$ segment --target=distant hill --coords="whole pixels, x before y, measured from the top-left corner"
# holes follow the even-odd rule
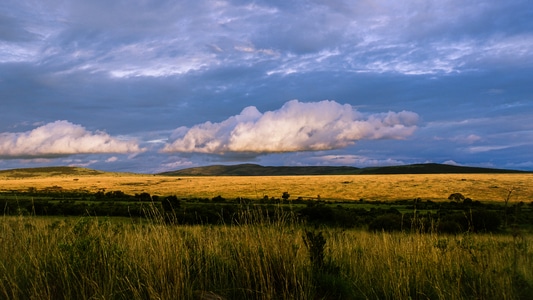
[[[270,176],[293,175],[341,175],[400,174],[420,174],[479,173],[527,173],[522,171],[489,168],[469,167],[430,163],[428,164],[417,164],[398,166],[375,167],[361,168],[342,166],[306,166],[302,167],[270,166],[263,166],[255,164],[223,165],[216,165],[201,167],[190,168],[174,171],[159,173],[159,175],[174,176]]]
[[[159,175],[176,176],[264,176],[287,175],[317,175],[340,174],[354,174],[358,172],[360,168],[352,167],[317,166],[294,167],[267,167],[255,164],[240,164],[238,165],[215,165],[202,167],[198,167],[160,173]]]
[[[0,170],[0,177],[15,178],[45,177],[61,176],[68,175],[101,175],[106,173],[106,172],[85,168],[61,166],[51,167],[27,168],[5,170]]]
[[[457,173],[461,174],[476,173],[529,173],[531,172],[512,170],[474,167],[468,167],[431,163],[429,164],[417,164],[397,166],[375,167],[360,168],[347,166],[263,166],[255,164],[221,165],[216,165],[201,167],[190,168],[179,170],[160,173],[156,175],[173,176],[260,176],[305,175],[353,175],[392,174],[444,174]],[[27,168],[4,170],[0,170],[0,178],[29,178],[67,176],[80,176],[120,174],[127,174],[123,173],[108,172],[78,167],[56,166],[54,167]]]
[[[460,166],[443,164],[429,163],[426,164],[416,164],[396,166],[376,167],[370,167],[362,169],[360,174],[449,174],[456,173],[460,174],[493,173],[528,173],[524,171],[501,169],[476,167]]]

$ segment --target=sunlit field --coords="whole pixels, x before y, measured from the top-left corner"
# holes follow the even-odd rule
[[[170,226],[158,221],[157,216],[141,223],[132,221],[90,217],[80,218],[0,217],[0,299],[447,299],[528,299],[533,293],[533,238],[524,234],[504,235],[473,234],[447,235],[411,233],[374,233],[357,230],[344,230],[325,228],[318,231],[282,218],[277,221],[235,226]]]
[[[23,178],[0,176],[0,191],[18,190],[23,191],[33,187],[39,190],[50,188],[60,188],[68,190],[86,190],[90,192],[119,190],[129,194],[146,192],[157,195],[176,195],[180,197],[203,197],[210,198],[218,195],[230,199],[241,197],[252,199],[259,199],[265,196],[280,197],[283,192],[288,192],[292,198],[320,198],[324,200],[395,200],[419,198],[427,200],[446,200],[451,193],[460,193],[474,200],[487,201],[504,201],[512,190],[510,201],[533,202],[533,174],[459,174],[415,175],[367,175],[307,176],[223,177],[172,177],[115,173],[105,173],[101,175],[65,175],[49,177],[35,177]]]
[[[437,224],[412,221],[408,228],[392,232],[384,230],[368,230],[371,226],[350,227],[320,226],[296,217],[292,210],[279,210],[275,216],[263,214],[265,206],[257,206],[235,211],[237,221],[217,224],[186,225],[169,222],[166,213],[157,204],[146,206],[146,217],[66,216],[37,216],[28,210],[26,214],[0,216],[0,299],[529,299],[533,292],[533,237],[527,226],[508,225],[506,213],[501,231],[487,232],[470,230],[449,234],[437,231]],[[32,173],[29,177],[5,172],[0,179],[0,190],[16,201],[22,201],[27,190],[49,191],[59,194],[63,191],[121,191],[127,194],[175,195],[185,198],[211,198],[218,195],[230,199],[240,197],[259,200],[266,196],[279,198],[287,191],[292,199],[353,200],[356,204],[360,199],[390,201],[419,198],[426,200],[450,202],[447,197],[453,193],[460,193],[475,200],[490,202],[531,203],[533,199],[533,174],[369,175],[333,176],[209,177],[172,177],[116,173],[88,174]],[[181,207],[183,211],[211,205],[207,203],[188,203]],[[521,217],[532,211],[523,208]]]

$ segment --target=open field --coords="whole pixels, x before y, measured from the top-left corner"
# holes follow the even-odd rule
[[[0,175],[0,190],[9,202],[30,204],[25,213],[0,215],[0,299],[529,299],[533,291],[531,207],[517,202],[533,203],[533,174],[364,175],[231,177],[172,177],[114,173],[58,173],[26,176],[6,173]],[[212,198],[218,195],[230,199],[237,197],[260,199],[266,195],[279,198],[286,191],[295,199],[351,200],[349,204],[309,202],[305,204],[273,205],[240,205],[237,200],[220,203],[210,200],[179,201],[170,220],[164,202],[124,201],[129,217],[104,217],[119,206],[116,200],[81,194],[82,200],[66,201],[40,199],[80,190],[92,193],[118,191],[131,195],[145,192],[161,196],[174,195],[185,198]],[[509,194],[513,190],[510,200],[512,207],[508,210],[498,203],[478,205],[447,201],[449,194],[461,193],[473,200],[503,202]],[[407,211],[394,213],[386,207],[395,200],[419,198],[432,201],[419,201],[416,216],[412,207],[416,201],[399,201]],[[106,208],[100,213],[90,213],[91,217],[67,217],[66,209],[79,206],[85,211]],[[51,210],[55,201],[62,213],[39,216],[34,213],[44,206]],[[144,205],[145,215],[134,217],[128,205]],[[205,216],[212,221],[189,222],[188,216]],[[495,230],[480,226],[493,224],[498,220]],[[362,198],[368,200],[391,200],[387,202],[356,201]],[[34,203],[32,191],[48,191],[37,195]],[[271,206],[274,214],[264,213]],[[397,227],[385,230],[390,223]]]
[[[86,190],[90,192],[120,190],[127,194],[133,194],[145,192],[155,195],[176,195],[180,197],[188,197],[211,198],[218,195],[230,199],[241,197],[252,199],[260,199],[266,195],[270,197],[280,197],[283,192],[289,192],[291,199],[301,198],[320,198],[324,200],[396,200],[420,198],[433,201],[446,200],[451,193],[460,193],[474,200],[487,201],[503,201],[507,198],[509,190],[513,190],[510,201],[515,202],[533,202],[533,174],[459,174],[389,175],[339,175],[317,176],[257,176],[177,177],[116,173],[103,173],[101,174],[67,174],[50,176],[44,175],[32,177],[0,176],[0,191],[18,190],[23,191],[33,188],[40,190],[49,188],[54,189],[59,187],[64,190]]]
[[[96,218],[0,217],[0,299],[448,299],[529,299],[533,292],[533,237],[527,234],[503,235],[472,234],[450,235],[407,233],[373,233],[357,230],[324,229],[319,232],[308,231],[304,226],[286,221],[266,222],[261,225],[243,224],[236,226],[168,226],[155,219],[140,223]]]

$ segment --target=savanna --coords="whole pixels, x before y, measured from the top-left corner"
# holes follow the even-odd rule
[[[415,228],[397,231],[371,231],[360,228],[344,228],[310,224],[283,209],[275,218],[264,217],[260,207],[239,211],[239,223],[184,225],[169,224],[156,206],[145,218],[121,218],[95,215],[73,216],[4,215],[0,220],[0,298],[5,299],[528,299],[533,293],[533,237],[528,227],[502,223],[501,230],[489,233],[468,231],[452,234]],[[526,208],[533,201],[532,174],[377,175],[335,176],[211,177],[172,177],[130,174],[82,174],[78,173],[21,177],[6,175],[0,178],[0,190],[5,193],[21,194],[29,190],[69,191],[82,190],[91,192],[119,190],[127,194],[177,195],[187,198],[215,197],[261,199],[265,196],[279,197],[285,192],[304,201],[375,201],[392,201],[417,198],[446,204],[451,193],[460,193],[480,202],[513,205],[523,202]],[[532,213],[524,208],[523,213]]]

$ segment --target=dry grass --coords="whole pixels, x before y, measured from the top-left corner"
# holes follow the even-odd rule
[[[486,201],[504,201],[508,194],[508,190],[513,189],[511,201],[520,201],[529,202],[533,200],[533,174],[462,174],[396,175],[347,175],[325,176],[305,176],[217,177],[172,177],[114,173],[100,175],[68,175],[49,177],[23,178],[0,177],[0,190],[26,190],[31,187],[39,189],[55,186],[70,190],[81,189],[93,192],[104,190],[108,191],[119,190],[129,194],[145,192],[158,195],[177,195],[181,197],[201,197],[210,198],[219,195],[229,199],[240,197],[259,199],[266,195],[270,197],[280,197],[285,190],[290,193],[292,199],[299,197],[306,197],[316,198],[319,194],[322,199],[341,200],[391,200],[420,198],[428,200],[446,200],[451,193],[460,193],[475,200]]]
[[[0,299],[198,299],[197,294],[221,295],[227,299],[529,299],[533,290],[533,241],[530,235],[503,236],[481,235],[462,235],[456,236],[425,234],[387,233],[372,233],[354,230],[323,229],[325,240],[324,256],[325,262],[324,269],[313,268],[303,238],[306,229],[297,224],[278,222],[260,225],[224,226],[165,226],[156,220],[142,224],[87,218],[54,219],[37,217],[0,217]]]

